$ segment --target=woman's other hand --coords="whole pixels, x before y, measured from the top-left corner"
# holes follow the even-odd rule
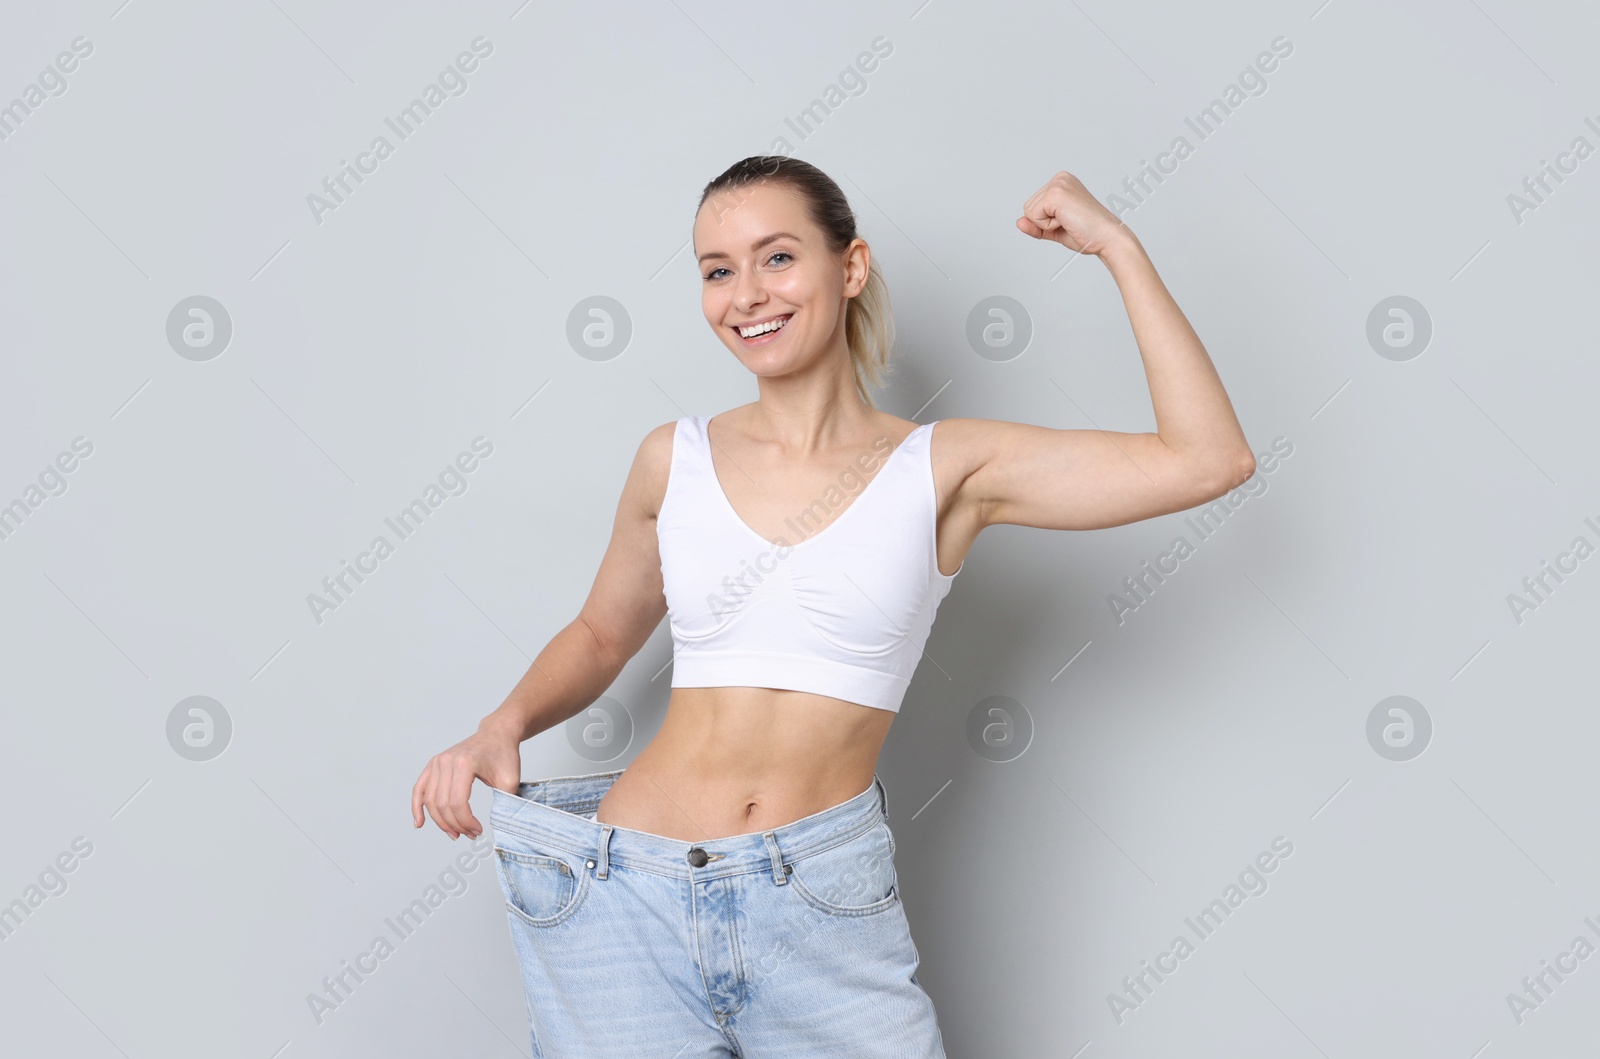
[[[412,804],[414,828],[424,826],[424,808],[437,825],[453,839],[464,834],[475,840],[484,830],[471,811],[469,801],[473,780],[479,778],[492,788],[515,793],[520,782],[520,745],[515,736],[481,728],[477,733],[433,757],[424,768],[413,789]]]

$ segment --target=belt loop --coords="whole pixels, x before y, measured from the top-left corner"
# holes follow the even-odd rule
[[[774,832],[769,831],[762,834],[770,853],[775,885],[783,885],[787,883],[787,876],[783,869],[781,852],[776,842]]]
[[[609,856],[609,844],[613,831],[613,825],[603,824],[599,843],[598,864],[596,871],[596,878],[601,880],[608,878]]]
[[[886,788],[876,773],[874,775],[874,783],[879,793],[879,801],[883,815],[887,818],[888,814],[887,795]]]

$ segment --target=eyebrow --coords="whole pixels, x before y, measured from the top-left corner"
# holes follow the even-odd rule
[[[786,232],[777,232],[764,237],[752,245],[752,250],[758,250],[771,243],[783,239],[789,239],[798,243],[803,241],[798,237]],[[730,259],[730,255],[719,251],[712,251],[699,256],[698,261],[703,263],[709,259]]]

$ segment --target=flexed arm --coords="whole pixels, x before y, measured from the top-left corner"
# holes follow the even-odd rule
[[[1255,461],[1220,379],[1202,343],[1164,285],[1139,240],[1070,173],[1059,172],[1026,202],[1017,226],[1025,235],[1055,241],[1070,250],[1099,257],[1114,277],[1124,302],[1147,376],[1157,427],[1156,432],[1126,433],[1093,429],[1063,430],[991,420],[950,420],[943,426],[970,468],[960,488],[983,525],[1002,523],[1057,529],[1086,529],[1120,525],[1192,507],[1230,491],[1254,474]]]

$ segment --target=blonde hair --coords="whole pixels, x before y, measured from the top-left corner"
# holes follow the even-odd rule
[[[764,183],[788,187],[798,193],[806,203],[809,216],[824,235],[830,253],[841,254],[858,235],[855,215],[839,186],[821,170],[802,160],[780,155],[761,155],[745,158],[711,181],[703,190],[696,212],[713,193]],[[876,261],[872,260],[862,291],[847,303],[845,334],[857,391],[870,409],[878,410],[872,394],[893,371],[889,363],[895,335],[892,310],[887,286]]]

